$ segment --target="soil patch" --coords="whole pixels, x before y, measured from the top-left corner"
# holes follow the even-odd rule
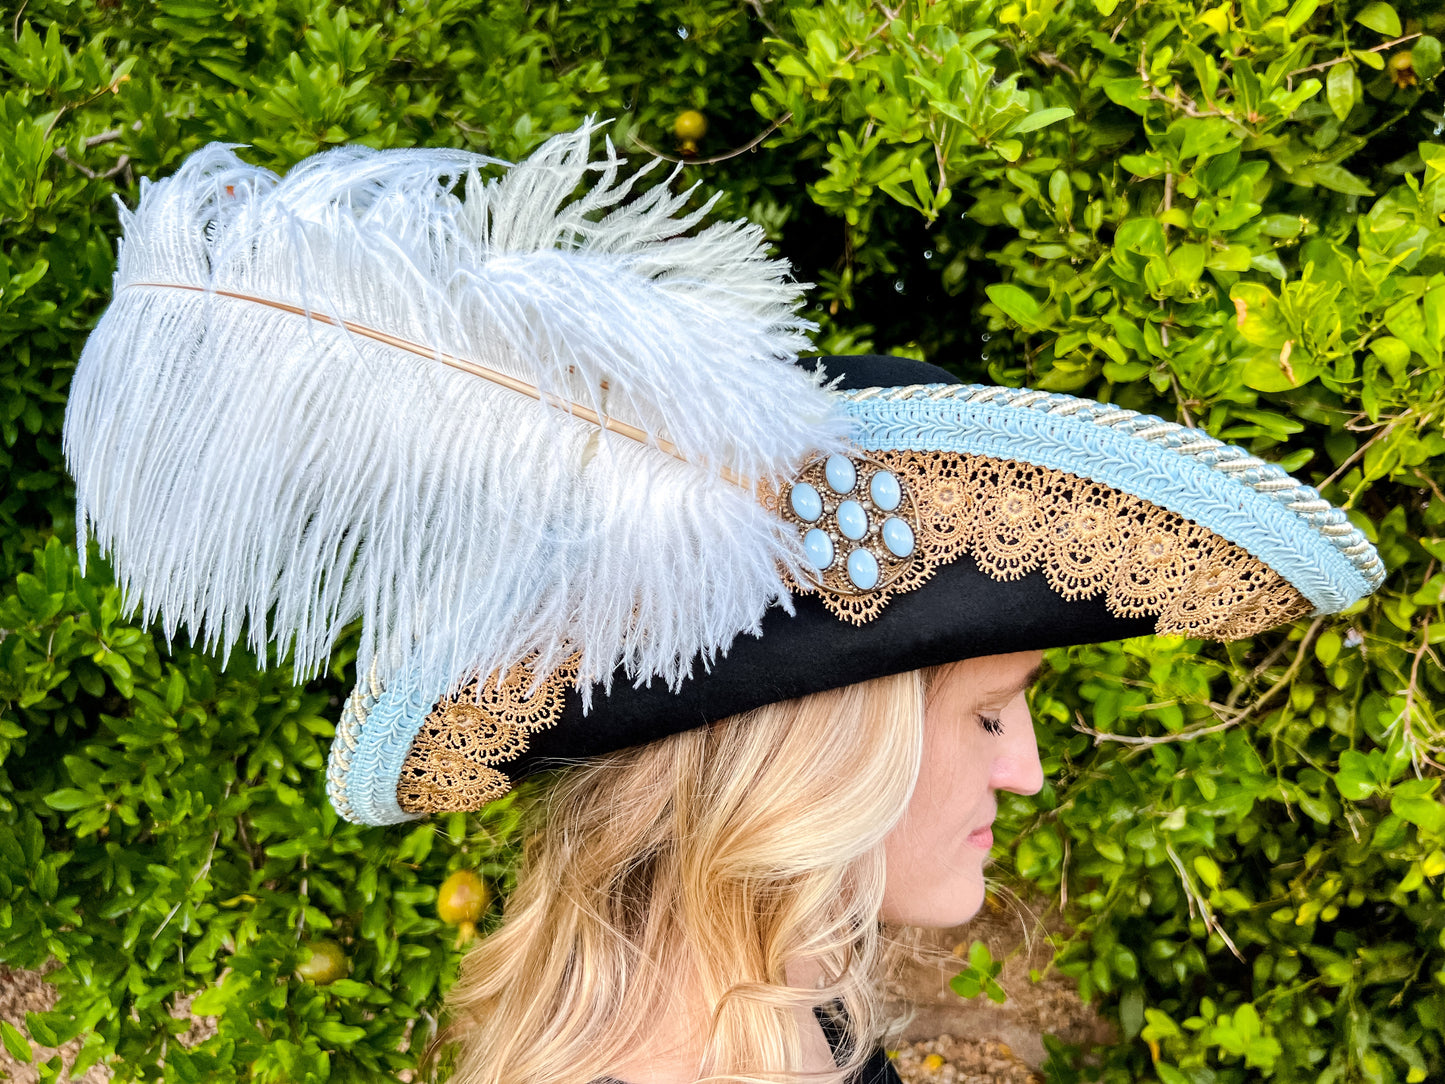
[[[907,966],[890,993],[906,1021],[896,1046],[895,1065],[906,1084],[1030,1084],[1043,1078],[1037,1071],[1047,1057],[1041,1037],[1047,1033],[1073,1044],[1109,1043],[1118,1039],[1112,1027],[1079,999],[1072,981],[1046,970],[1052,954],[1048,931],[1023,904],[1003,906],[992,895],[983,913],[967,925],[924,936],[918,957]],[[982,996],[965,1000],[948,988],[949,980],[966,966],[963,959],[973,941],[983,941],[1003,967],[997,980],[1008,997],[999,1005]],[[1032,981],[1030,971],[1040,971],[1041,981]]]

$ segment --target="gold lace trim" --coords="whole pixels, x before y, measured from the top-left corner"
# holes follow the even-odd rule
[[[397,787],[397,804],[406,812],[416,814],[479,809],[510,791],[512,781],[493,765],[510,761],[526,750],[530,734],[555,724],[563,711],[566,687],[575,680],[579,658],[575,656],[537,682],[530,660],[512,667],[498,680],[494,674],[479,689],[474,679],[455,696],[440,700],[426,718],[403,765]]]
[[[921,586],[939,566],[968,553],[985,573],[998,580],[1014,580],[1040,568],[1054,591],[1070,600],[1103,594],[1110,611],[1120,616],[1157,615],[1158,633],[1226,640],[1245,638],[1313,611],[1313,607],[1292,585],[1237,545],[1167,509],[1065,472],[987,457],[944,452],[897,451],[853,457],[858,479],[851,493],[837,496],[825,483],[823,460],[810,465],[800,476],[823,496],[824,514],[812,523],[797,518],[786,498],[769,502],[802,531],[824,529],[836,547],[832,564],[799,589],[816,592],[833,614],[856,625],[875,619],[893,597]],[[855,499],[869,512],[869,532],[857,543],[843,537],[832,518],[839,502]],[[861,591],[847,579],[845,556],[854,547],[867,548],[881,570],[877,587]],[[868,496],[870,479],[879,470],[891,471],[902,485],[903,502],[891,513],[875,508]],[[916,541],[911,555],[896,558],[881,542],[881,523],[894,515],[909,524]]]

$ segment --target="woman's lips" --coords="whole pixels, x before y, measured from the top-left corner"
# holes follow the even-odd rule
[[[991,825],[986,825],[969,833],[965,841],[970,845],[986,850],[991,848],[994,840]]]

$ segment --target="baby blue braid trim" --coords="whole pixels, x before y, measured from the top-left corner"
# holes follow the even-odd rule
[[[1171,510],[1237,544],[1288,580],[1322,613],[1338,612],[1374,590],[1386,572],[1374,548],[1341,512],[1281,469],[1198,431],[1106,404],[1052,393],[971,385],[921,385],[905,388],[867,389],[843,394],[855,425],[853,440],[864,450],[947,451],[1020,461],[1098,481]]]
[[[418,684],[418,668],[406,667],[385,690],[373,677],[362,680],[346,705],[328,759],[328,794],[334,807],[350,822],[374,825],[394,824],[418,819],[418,815],[407,813],[397,804],[396,791],[402,768],[417,732],[438,699],[446,692],[445,687],[422,689]]]

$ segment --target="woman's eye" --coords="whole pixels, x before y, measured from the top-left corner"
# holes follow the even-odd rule
[[[980,713],[976,716],[980,726],[988,733],[995,736],[1003,734],[1003,727],[1000,716]]]

